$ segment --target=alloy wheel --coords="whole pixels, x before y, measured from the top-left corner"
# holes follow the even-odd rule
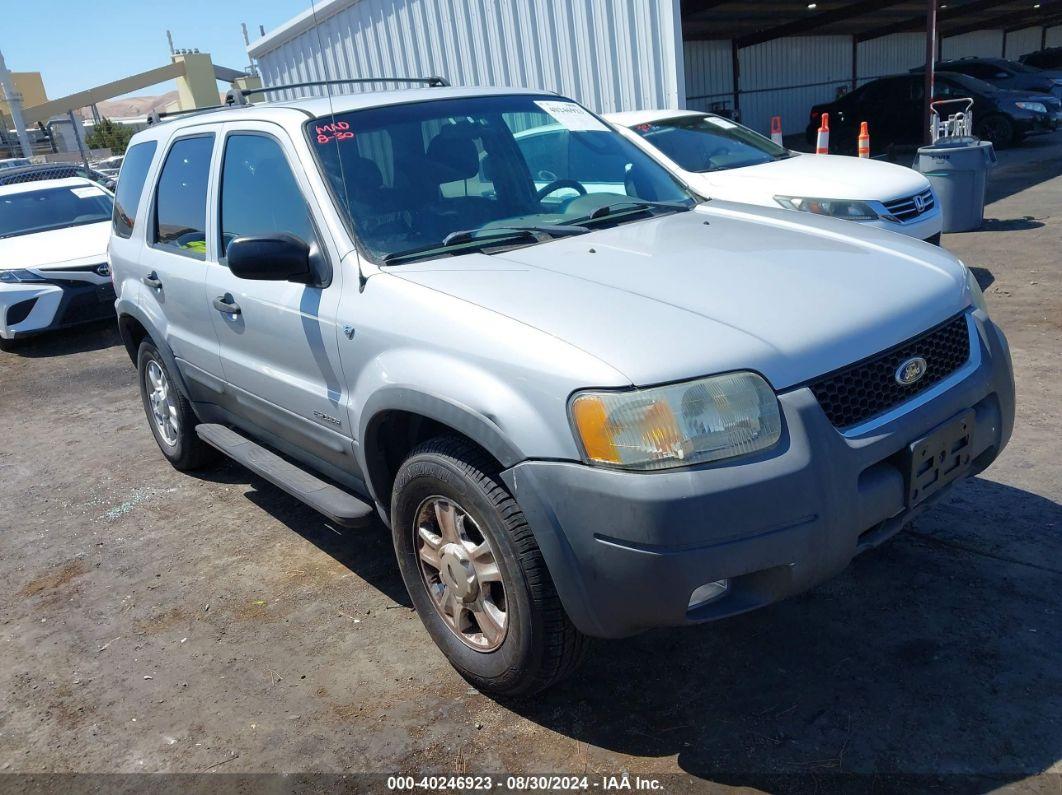
[[[465,644],[476,651],[489,652],[500,647],[505,638],[508,626],[507,599],[498,562],[489,542],[471,516],[454,501],[442,496],[431,496],[424,500],[417,509],[413,530],[413,539],[423,581],[437,611],[448,628]]]
[[[176,446],[180,432],[177,406],[173,396],[171,385],[165,371],[157,361],[151,360],[147,365],[145,372],[146,386],[153,419],[156,429],[164,441],[171,446]]]

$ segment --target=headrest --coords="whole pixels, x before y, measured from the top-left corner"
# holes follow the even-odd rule
[[[367,201],[383,186],[382,173],[378,165],[372,160],[364,157],[357,156],[344,160],[342,164],[344,181],[351,196],[354,200]]]
[[[437,167],[435,176],[437,182],[442,183],[471,178],[479,172],[479,155],[474,140],[476,128],[468,122],[457,124],[452,123],[445,125],[429,144],[426,155],[428,160]]]

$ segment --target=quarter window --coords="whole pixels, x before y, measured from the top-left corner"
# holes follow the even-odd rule
[[[225,254],[229,242],[238,237],[289,233],[309,243],[316,241],[308,208],[281,147],[275,139],[260,134],[232,134],[226,140],[220,201],[221,257]]]
[[[149,141],[132,146],[126,154],[120,174],[121,178],[116,189],[113,216],[113,226],[115,234],[124,238],[131,237],[135,219],[149,168],[157,148],[157,141]]]
[[[204,259],[206,251],[206,207],[209,170],[214,141],[214,134],[181,139],[174,143],[167,155],[157,187],[155,209],[155,241],[159,246],[199,259]]]

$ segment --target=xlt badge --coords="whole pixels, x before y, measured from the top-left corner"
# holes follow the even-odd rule
[[[315,410],[312,414],[318,419],[341,428],[343,423],[339,419]]]

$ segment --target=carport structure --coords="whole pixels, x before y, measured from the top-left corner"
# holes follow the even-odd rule
[[[724,106],[738,110],[744,122],[758,129],[767,127],[770,115],[782,115],[786,133],[802,130],[809,107],[877,77],[925,64],[931,52],[939,59],[969,56],[1013,57],[1062,42],[1062,1],[1058,0],[825,0],[772,0],[752,3],[733,0],[681,0],[681,22],[685,64],[687,106],[702,109]]]

